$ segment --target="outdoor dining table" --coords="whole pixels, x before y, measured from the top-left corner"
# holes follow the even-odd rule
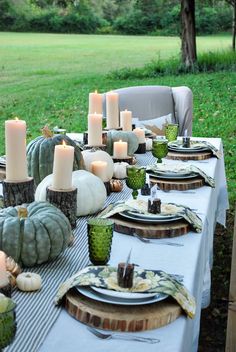
[[[181,204],[194,208],[204,224],[201,234],[191,231],[179,237],[172,238],[171,242],[182,243],[182,247],[156,245],[143,243],[134,237],[114,232],[110,261],[109,265],[116,265],[120,262],[125,260],[132,247],[132,261],[144,269],[159,269],[172,274],[184,275],[183,283],[196,299],[196,315],[193,320],[183,315],[170,324],[158,329],[134,333],[121,333],[125,334],[135,334],[147,337],[154,337],[161,340],[158,344],[146,344],[134,341],[108,340],[102,340],[91,334],[86,326],[70,316],[64,308],[54,306],[53,300],[60,284],[79,270],[89,264],[87,241],[87,217],[78,218],[74,243],[56,261],[29,269],[42,275],[43,285],[42,290],[35,293],[22,293],[15,290],[13,297],[17,304],[17,316],[18,328],[15,340],[5,351],[10,352],[32,352],[36,351],[45,352],[104,351],[140,351],[148,347],[148,351],[177,352],[184,352],[197,351],[199,334],[201,309],[210,303],[210,275],[213,257],[213,239],[216,222],[225,225],[228,201],[224,161],[224,156],[220,159],[213,157],[204,161],[187,161],[199,167],[207,174],[215,179],[215,188],[204,186],[191,192],[173,191],[168,192],[158,191],[158,196],[162,202]],[[124,185],[122,193],[112,193],[107,200],[107,204],[122,199],[127,199],[131,197],[131,190]],[[155,158],[149,153],[137,155],[138,165],[147,165],[155,162]],[[217,148],[223,152],[222,140],[218,138],[205,138]],[[164,159],[168,163],[176,163],[176,161]]]

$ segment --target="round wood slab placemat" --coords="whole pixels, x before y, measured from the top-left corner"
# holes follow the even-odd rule
[[[188,233],[189,229],[189,224],[183,220],[174,221],[165,223],[155,224],[150,224],[132,221],[132,220],[122,218],[118,216],[111,217],[114,221],[115,232],[116,231],[123,234],[129,235],[133,235],[134,232],[143,237],[152,239],[163,238],[168,238],[180,236]]]
[[[177,190],[182,191],[200,188],[204,185],[204,180],[200,177],[199,177],[192,179],[174,179],[176,180],[170,179],[163,179],[154,177],[154,178],[150,176],[150,180],[151,184],[157,184],[157,186],[163,190],[169,191],[170,190]]]
[[[212,157],[212,153],[211,151],[203,152],[185,153],[169,151],[167,155],[168,160],[169,159],[176,160],[203,160],[208,159]]]
[[[65,301],[65,307],[69,314],[81,322],[100,329],[127,332],[134,332],[155,329],[166,325],[174,321],[181,315],[182,311],[181,307],[171,299],[167,299],[162,301],[146,305],[130,306],[115,305],[96,301],[86,297],[79,293],[74,288],[66,294]]]

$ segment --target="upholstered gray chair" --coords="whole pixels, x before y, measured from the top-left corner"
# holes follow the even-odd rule
[[[167,115],[172,113],[173,121],[179,124],[179,135],[183,135],[186,129],[189,135],[192,135],[193,104],[193,98],[192,91],[187,87],[183,86],[179,87],[157,86],[137,86],[135,87],[128,87],[115,90],[119,95],[119,107],[120,111],[127,109],[132,111],[133,117],[137,117],[141,120],[148,120]],[[104,116],[106,116],[105,105],[104,103],[103,108]]]

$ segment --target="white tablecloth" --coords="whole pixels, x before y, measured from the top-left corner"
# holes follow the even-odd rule
[[[164,327],[155,330],[137,333],[139,335],[156,337],[161,340],[159,344],[152,345],[134,342],[115,340],[100,340],[91,334],[84,325],[74,319],[63,309],[54,325],[40,349],[40,352],[72,352],[79,351],[98,352],[111,351],[116,352],[125,350],[133,352],[147,348],[149,352],[155,351],[170,352],[188,352],[197,350],[200,321],[201,308],[209,303],[210,285],[210,269],[212,265],[214,231],[216,222],[225,225],[225,214],[228,207],[228,202],[224,164],[224,159],[211,158],[207,163],[192,162],[216,179],[216,189],[207,186],[197,189],[195,194],[173,191],[166,193],[159,191],[158,195],[163,202],[174,202],[196,208],[203,221],[203,230],[200,234],[193,232],[171,240],[183,243],[184,247],[161,246],[150,244],[144,244],[130,236],[114,233],[110,263],[116,265],[119,261],[124,261],[132,246],[132,262],[137,263],[143,268],[152,269],[160,269],[170,273],[184,275],[184,284],[196,298],[197,306],[196,317],[192,320],[182,316],[172,323]],[[218,148],[222,150],[221,139],[207,139]],[[145,156],[140,155],[138,158],[140,163],[145,163]],[[166,161],[172,163],[174,161]]]

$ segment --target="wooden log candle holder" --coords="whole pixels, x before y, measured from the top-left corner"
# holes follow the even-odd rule
[[[132,165],[136,164],[137,160],[136,160],[135,156],[128,156],[125,158],[121,158],[123,159],[112,157],[114,163],[121,162],[126,162],[130,165]]]
[[[107,131],[103,131],[102,134],[102,145],[106,146],[107,142]],[[87,147],[88,143],[88,131],[87,131],[83,133],[83,141],[84,145],[86,145]],[[96,145],[95,147],[97,147]],[[98,147],[100,147],[99,145]]]
[[[62,190],[56,190],[51,187],[48,187],[46,191],[46,200],[53,205],[60,209],[68,219],[70,223],[72,228],[76,228],[76,224],[77,196],[77,188],[72,188],[74,189],[64,191]]]
[[[145,154],[146,152],[146,142],[144,143],[140,143],[137,150],[136,150],[135,154]]]
[[[2,181],[3,191],[3,198],[4,206],[6,207],[20,205],[26,203],[30,203],[34,201],[34,179],[30,177],[29,176],[28,180],[21,182],[12,182],[4,180]]]
[[[106,189],[107,195],[108,197],[110,195],[111,191],[111,186],[110,181],[106,181],[108,182],[104,182],[104,185]]]

